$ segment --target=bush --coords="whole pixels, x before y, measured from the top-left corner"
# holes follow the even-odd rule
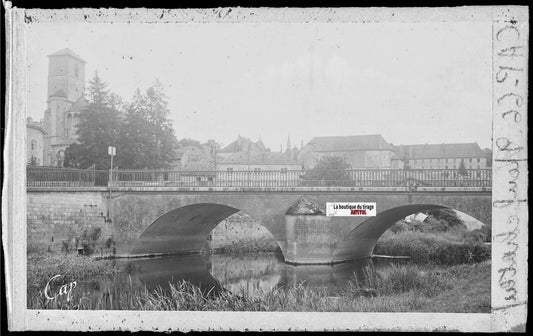
[[[431,263],[444,265],[448,265],[468,263],[476,263],[490,258],[491,252],[490,247],[480,242],[458,241],[452,239],[454,235],[439,235],[430,233],[410,232],[409,231],[387,236],[379,240],[374,250],[375,254],[383,255],[404,256],[409,256],[416,263]]]
[[[484,224],[480,229],[476,229],[471,232],[473,233],[471,234],[476,235],[484,242],[490,243],[492,239],[491,225]]]
[[[443,231],[453,228],[461,228],[466,229],[464,222],[459,218],[454,210],[447,208],[437,209],[428,211],[429,216],[434,218],[434,220],[443,225]]]

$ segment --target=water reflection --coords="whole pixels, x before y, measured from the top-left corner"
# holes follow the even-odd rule
[[[353,276],[357,276],[360,280],[364,275],[364,271],[366,267],[374,268],[376,263],[370,258],[360,260],[332,265],[303,265],[295,266],[287,265],[285,274],[284,283],[285,286],[291,286],[300,282],[304,282],[309,286],[318,290],[326,291],[329,295],[333,295],[337,294]]]
[[[210,259],[211,263],[210,273],[217,279],[224,288],[235,294],[253,296],[261,295],[270,291],[274,288],[278,286],[285,272],[285,265],[283,257],[277,254],[266,254],[257,256],[247,255],[240,256],[218,255],[212,255]]]
[[[360,278],[364,276],[365,267],[376,268],[389,267],[390,261],[383,261],[367,259],[331,266],[325,265],[291,266],[285,264],[282,256],[274,254],[236,256],[230,255],[198,255],[158,258],[136,259],[115,259],[115,266],[120,272],[111,277],[99,277],[88,280],[78,281],[74,296],[75,302],[83,299],[103,303],[99,305],[108,309],[123,309],[124,300],[131,300],[131,296],[126,295],[130,291],[159,290],[164,294],[168,294],[170,290],[169,284],[184,280],[189,282],[206,292],[216,293],[224,289],[238,295],[261,296],[269,292],[274,288],[287,288],[295,284],[302,282],[313,288],[325,291],[333,296],[343,288],[349,279],[355,275]]]

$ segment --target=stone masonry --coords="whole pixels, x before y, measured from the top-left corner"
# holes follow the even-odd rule
[[[68,250],[72,251],[82,247],[83,243],[93,245],[94,253],[107,253],[112,250],[112,244],[108,239],[112,237],[112,222],[106,221],[107,215],[107,199],[103,193],[81,192],[76,193],[68,192],[32,192],[27,194],[27,237],[28,251],[46,250],[55,252]]]

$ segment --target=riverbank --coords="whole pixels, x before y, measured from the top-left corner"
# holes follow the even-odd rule
[[[465,233],[460,231],[456,232],[437,233],[409,231],[395,233],[385,233],[378,242],[374,250],[374,255],[405,256],[409,256],[414,263],[419,264],[429,264],[446,265],[469,264],[481,262],[490,259],[491,255],[491,246],[479,240],[464,238]]]
[[[197,288],[185,282],[178,283],[171,286],[171,295],[165,296],[155,293],[144,294],[135,309],[148,310],[182,310],[243,311],[305,311],[328,312],[431,312],[490,313],[490,262],[484,262],[476,265],[462,265],[445,268],[424,269],[418,266],[395,266],[385,271],[377,273],[370,277],[370,282],[364,281],[350,280],[339,296],[332,297],[321,291],[314,290],[301,283],[288,289],[275,289],[262,297],[239,296],[228,293],[214,296],[203,293]],[[464,298],[456,299],[459,292]],[[471,293],[475,295],[466,297],[465,293]]]
[[[442,312],[469,313],[490,313],[490,262],[486,261],[477,264],[446,267],[409,265],[395,266],[379,271],[367,270],[368,274],[364,279],[351,278],[337,296],[329,296],[325,291],[311,288],[302,282],[286,288],[276,288],[261,295],[238,295],[225,291],[216,293],[203,291],[188,282],[182,281],[170,285],[170,290],[164,293],[160,290],[150,291],[128,288],[127,284],[113,292],[114,298],[104,296],[95,300],[81,300],[73,303],[51,305],[58,309],[78,309],[101,310],[111,309],[142,310],[233,311],[306,311],[329,312]],[[35,300],[30,308],[39,309],[50,307],[50,303]]]
[[[59,253],[42,252],[38,253],[27,253],[27,284],[28,290],[40,290],[44,288],[49,279],[56,275],[61,275],[64,282],[75,281],[79,279],[83,279],[98,275],[109,275],[117,272],[111,260],[97,260],[92,257],[69,253],[57,254]]]
[[[465,312],[490,312],[490,245],[485,245],[480,240],[465,236],[465,232],[453,231],[441,233],[403,231],[398,233],[387,232],[377,244],[374,254],[411,256],[411,260],[401,266],[394,262],[383,269],[366,269],[363,277],[349,279],[341,291],[333,297],[324,291],[309,287],[304,283],[292,284],[286,288],[276,288],[259,296],[235,295],[225,291],[216,295],[203,293],[200,289],[187,282],[173,283],[168,292],[142,290],[143,284],[139,282],[133,287],[130,281],[105,290],[99,297],[69,302],[48,300],[42,294],[48,280],[58,274],[62,276],[57,285],[103,276],[112,275],[118,271],[113,260],[96,260],[91,257],[74,254],[28,253],[28,309],[87,309],[102,310],[106,309],[157,310],[231,310],[267,311],[392,311]],[[279,249],[277,243],[269,241],[251,241],[244,244],[234,244],[217,251],[221,254],[236,255],[270,253]]]

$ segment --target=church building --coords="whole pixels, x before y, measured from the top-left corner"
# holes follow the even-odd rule
[[[85,61],[71,50],[67,48],[49,55],[48,81],[47,98],[47,108],[44,115],[44,122],[43,124],[46,134],[44,138],[44,165],[49,166],[63,167],[65,149],[77,140],[76,129],[79,113],[89,103],[84,99],[85,83]]]

